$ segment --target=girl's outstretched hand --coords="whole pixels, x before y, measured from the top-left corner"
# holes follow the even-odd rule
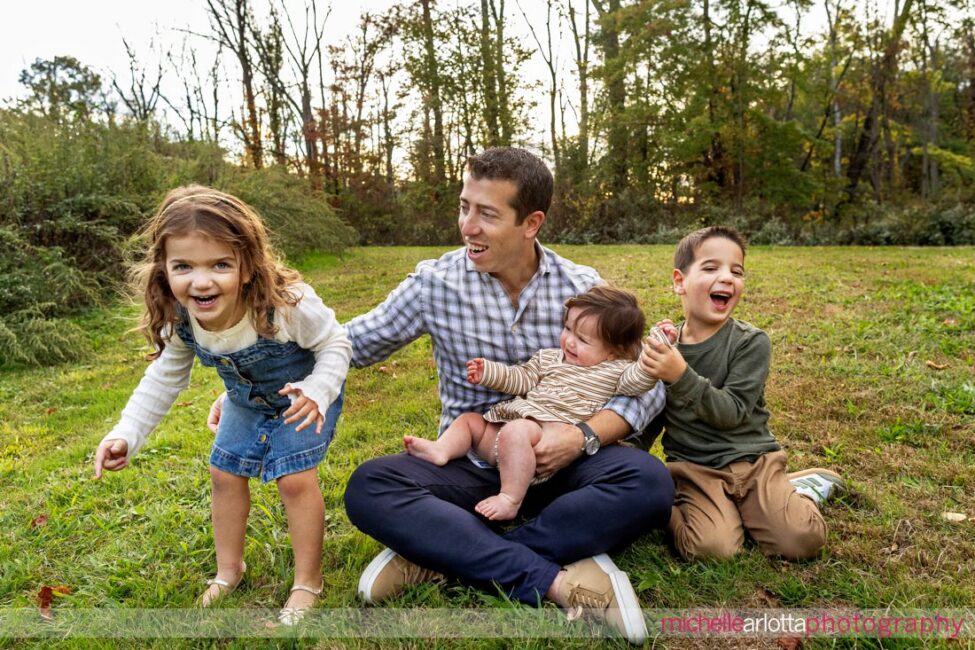
[[[101,442],[97,448],[94,463],[95,475],[95,479],[100,479],[102,474],[102,470],[117,471],[122,469],[127,466],[127,453],[128,449],[126,441],[122,439],[109,439]]]
[[[299,420],[305,419],[295,430],[299,432],[316,423],[315,434],[321,434],[324,424],[324,416],[320,411],[317,403],[303,394],[300,388],[286,386],[278,392],[282,395],[291,395],[295,396],[291,406],[284,412],[285,424],[290,424]]]

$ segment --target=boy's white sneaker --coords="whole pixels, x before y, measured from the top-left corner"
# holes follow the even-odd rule
[[[839,491],[845,488],[844,480],[836,473],[822,468],[813,468],[786,474],[798,493],[808,497],[819,505],[828,499],[835,491]]]

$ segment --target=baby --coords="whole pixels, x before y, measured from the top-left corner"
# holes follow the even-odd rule
[[[409,454],[438,465],[463,456],[472,448],[482,458],[497,466],[500,474],[500,493],[478,503],[474,510],[490,520],[510,520],[516,516],[530,485],[545,480],[548,476],[535,478],[536,461],[533,448],[542,437],[542,427],[545,422],[561,422],[579,425],[584,437],[583,451],[592,456],[599,449],[598,438],[587,434],[588,426],[584,424],[615,395],[638,396],[652,388],[657,382],[635,362],[641,353],[645,318],[632,293],[607,286],[597,286],[566,301],[560,348],[539,350],[526,364],[508,366],[479,358],[468,361],[468,381],[518,397],[495,405],[486,414],[466,413],[457,418],[436,441],[404,435],[404,446]]]

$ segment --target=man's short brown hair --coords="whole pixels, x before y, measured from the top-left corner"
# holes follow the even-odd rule
[[[680,240],[675,251],[673,265],[684,274],[695,260],[696,251],[703,242],[711,238],[720,237],[726,238],[736,244],[741,249],[743,259],[746,251],[746,240],[735,228],[727,226],[710,226],[691,233]]]
[[[553,176],[547,166],[539,157],[524,149],[509,147],[493,147],[485,150],[469,158],[466,163],[466,170],[474,180],[505,180],[514,182],[517,188],[511,206],[516,212],[516,225],[522,224],[527,216],[536,211],[547,212],[551,204],[554,187]]]
[[[642,349],[642,340],[646,321],[635,296],[627,291],[606,285],[597,285],[586,292],[573,297],[566,301],[563,320],[567,317],[570,308],[580,308],[579,318],[594,316],[597,322],[596,330],[600,339],[620,357],[633,360],[637,359]]]

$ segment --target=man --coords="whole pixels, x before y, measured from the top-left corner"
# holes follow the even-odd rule
[[[634,589],[605,552],[627,544],[650,529],[664,527],[669,519],[675,488],[662,462],[642,451],[613,444],[643,426],[664,407],[664,390],[661,384],[641,398],[616,397],[586,423],[546,423],[536,451],[537,473],[555,476],[529,490],[522,511],[533,519],[502,534],[473,512],[475,504],[499,490],[498,471],[473,459],[457,459],[441,467],[406,454],[371,459],[356,469],[347,486],[345,503],[351,523],[388,546],[366,567],[359,584],[359,595],[372,604],[390,597],[409,585],[449,575],[466,583],[487,588],[497,584],[512,597],[534,605],[543,596],[566,608],[595,613],[635,643],[641,643],[647,632]],[[379,306],[345,325],[354,350],[352,364],[358,368],[378,362],[424,334],[431,335],[442,404],[441,433],[461,412],[484,412],[507,396],[467,382],[466,360],[480,356],[507,364],[522,363],[540,348],[558,347],[564,301],[601,281],[595,270],[569,262],[535,241],[551,201],[554,181],[544,162],[525,150],[495,147],[469,159],[460,200],[459,228],[466,247],[422,263]]]

